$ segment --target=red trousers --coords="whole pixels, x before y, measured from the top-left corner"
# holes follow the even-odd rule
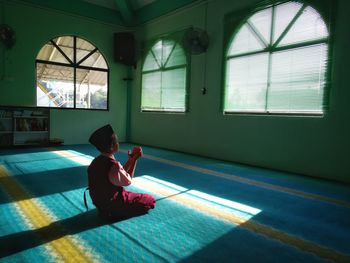
[[[136,193],[128,191],[124,189],[121,193],[119,193],[115,200],[111,200],[110,205],[105,209],[99,211],[101,216],[107,218],[127,218],[140,215],[147,213],[149,209],[154,209],[156,201],[152,196],[148,194]]]

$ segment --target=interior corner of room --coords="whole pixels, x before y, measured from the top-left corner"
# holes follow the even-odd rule
[[[150,262],[291,263],[350,262],[350,90],[349,85],[350,51],[350,0],[54,0],[0,0],[0,263],[25,262]]]
[[[2,42],[0,46],[0,105],[4,107],[37,107],[36,70],[36,59],[41,48],[51,40],[61,36],[76,36],[93,44],[103,56],[108,66],[108,104],[104,110],[98,110],[79,108],[77,97],[73,109],[49,108],[50,116],[50,139],[59,138],[63,140],[65,145],[86,144],[89,136],[94,129],[107,123],[112,124],[118,134],[120,141],[151,146],[218,159],[303,175],[349,183],[350,179],[348,160],[350,145],[349,135],[350,130],[348,101],[350,94],[347,78],[347,69],[350,60],[348,19],[347,13],[350,9],[348,1],[339,0],[334,8],[336,16],[332,25],[335,29],[329,48],[332,58],[329,71],[332,75],[328,91],[328,107],[323,116],[303,116],[251,114],[225,114],[222,110],[224,64],[222,60],[225,47],[225,27],[230,15],[239,13],[261,2],[256,0],[242,1],[215,0],[201,1],[101,1],[98,6],[95,1],[60,1],[56,3],[34,0],[0,0],[0,24],[12,28],[14,35],[13,43],[8,46]],[[144,58],[144,47],[158,37],[176,33],[192,27],[206,30],[210,40],[208,50],[198,55],[190,55],[187,102],[188,108],[184,113],[166,113],[154,111],[140,110],[141,97],[142,69]],[[115,33],[132,32],[136,42],[136,61],[132,66],[121,63],[115,59]]]

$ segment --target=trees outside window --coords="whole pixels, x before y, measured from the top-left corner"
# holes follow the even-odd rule
[[[106,61],[103,56],[97,48],[89,42],[75,36],[62,36],[51,40],[42,47],[38,54],[36,59],[37,93],[37,106],[41,106],[61,108],[101,109],[105,110],[108,109],[108,86],[109,70]]]

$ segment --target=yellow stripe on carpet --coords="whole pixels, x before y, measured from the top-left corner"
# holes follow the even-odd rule
[[[283,243],[297,248],[303,251],[316,255],[316,256],[333,262],[342,263],[350,263],[350,256],[339,252],[324,246],[319,245],[307,240],[291,235],[287,234],[283,232],[268,226],[258,223],[253,220],[250,220],[240,226],[244,228],[262,235],[268,237],[272,238],[279,241]]]
[[[205,213],[218,218],[223,219],[232,223],[239,225],[245,222],[251,218],[244,218],[236,215],[231,212],[228,212],[214,207],[208,206],[208,204],[204,202],[197,201],[190,198],[186,194],[179,193],[177,194],[162,187],[157,187],[156,183],[148,182],[145,180],[136,180],[140,178],[135,178],[133,181],[133,185],[140,189],[144,189],[153,193],[166,197],[181,204]]]
[[[93,160],[92,156],[90,160],[87,155],[79,154],[77,152],[64,150],[58,150],[56,151],[52,151],[52,153],[54,153],[65,158],[67,158],[77,163],[88,166],[91,162]]]
[[[15,178],[11,176],[3,165],[0,165],[0,177],[1,187],[8,195],[11,200],[20,200],[13,203],[19,214],[27,225],[32,228],[37,229],[47,226],[56,221],[53,215],[51,215],[47,208],[31,197]],[[87,251],[80,247],[79,242],[72,237],[65,236],[67,232],[63,227],[54,228],[54,232],[61,234],[62,237],[52,241],[44,245],[50,256],[57,261],[72,262],[97,262],[96,258]],[[49,236],[39,236],[45,240],[50,238]],[[51,232],[46,234],[48,235],[55,234]]]
[[[201,173],[223,178],[245,184],[252,185],[258,187],[280,192],[285,193],[304,198],[323,202],[344,207],[346,208],[350,208],[350,203],[346,201],[315,194],[302,191],[287,187],[280,186],[251,179],[231,174],[220,172],[214,170],[203,168],[196,166],[183,163],[154,156],[148,154],[144,154],[143,158],[174,166]],[[83,165],[89,165],[93,159],[93,157],[88,155],[80,154],[76,151],[56,150],[58,151],[53,151],[53,153],[72,160]],[[127,150],[120,150],[120,152],[127,153]]]
[[[258,223],[251,219],[243,217],[211,207],[200,202],[195,201],[180,192],[175,192],[162,187],[158,187],[153,183],[142,180],[141,177],[134,178],[133,183],[137,188],[144,189],[159,195],[164,196],[181,204],[197,210],[204,213],[232,223],[255,233],[260,234],[268,238],[280,241],[287,245],[294,247],[308,253],[311,253],[321,258],[335,262],[342,263],[346,263],[350,262],[350,256],[301,238],[291,235],[268,226]],[[234,175],[222,173],[207,169],[202,168],[149,155],[143,155],[145,158],[194,171],[238,181],[252,185],[289,193],[303,197],[345,206],[346,207],[350,207],[349,203],[342,204],[341,201],[317,195],[311,194],[288,188],[276,186],[271,184],[264,183],[249,179],[239,177]],[[84,165],[87,163],[91,162],[91,156],[86,155],[83,158],[81,154],[79,159],[71,157],[77,157],[77,155],[71,152],[67,153],[60,151],[60,155],[77,161]],[[122,150],[122,152],[128,152],[123,150]]]
[[[231,174],[219,172],[217,171],[199,167],[187,164],[158,157],[152,156],[153,155],[144,154],[143,157],[147,159],[174,166],[214,176],[219,177],[238,182],[263,188],[280,192],[287,193],[292,195],[314,200],[320,201],[345,207],[350,209],[350,203],[345,201],[324,196],[316,194],[309,193],[286,187],[275,185],[246,178]],[[127,151],[121,150],[126,153]]]
[[[150,181],[148,182],[141,177],[138,177],[133,179],[133,185],[139,188],[147,190],[159,195],[164,196],[171,200],[175,201],[181,204],[197,210],[201,212],[229,222],[256,233],[279,241],[285,244],[315,255],[321,258],[335,262],[344,263],[350,262],[350,256],[341,253],[329,248],[325,247],[304,239],[291,235],[255,221],[249,217],[243,217],[211,206],[201,201],[192,200],[186,191],[177,193],[172,189],[168,189]]]

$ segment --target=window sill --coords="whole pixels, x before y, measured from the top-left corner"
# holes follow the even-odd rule
[[[274,117],[272,116],[291,117],[312,117],[323,118],[325,114],[324,112],[257,112],[249,111],[251,112],[233,111],[224,111],[223,114],[226,115],[231,115],[250,116],[269,116]]]
[[[186,111],[169,110],[144,110],[146,109],[140,111],[143,113],[154,113],[169,114],[185,114],[188,112]]]

